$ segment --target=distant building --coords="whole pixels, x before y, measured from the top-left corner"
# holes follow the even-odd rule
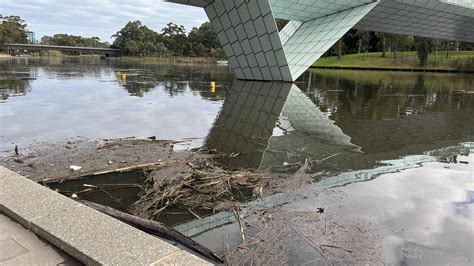
[[[27,31],[28,44],[37,44],[37,39],[36,41],[35,33],[31,31]]]

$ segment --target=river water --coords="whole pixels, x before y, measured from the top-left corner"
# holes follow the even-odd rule
[[[311,185],[296,188],[294,193],[273,196],[264,201],[265,207],[296,212],[315,212],[321,205],[334,217],[348,216],[370,221],[380,230],[382,261],[397,264],[469,264],[473,262],[474,137],[474,76],[465,74],[448,74],[319,70],[309,71],[294,84],[236,81],[227,67],[198,65],[179,65],[79,58],[35,58],[0,60],[0,149],[3,153],[16,145],[24,147],[36,141],[57,141],[79,136],[90,138],[144,137],[155,136],[160,139],[189,140],[192,147],[202,146],[235,155],[221,163],[233,166],[289,173],[296,172],[304,161],[310,162],[309,172],[322,176]],[[232,234],[236,227],[224,213],[176,225],[178,229],[219,252],[223,252],[222,244],[215,241],[216,232]],[[315,197],[321,189],[336,189],[339,199]],[[309,257],[292,255],[288,263],[305,263]],[[215,82],[215,89],[209,84]]]

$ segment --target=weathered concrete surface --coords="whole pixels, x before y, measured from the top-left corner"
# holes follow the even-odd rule
[[[30,265],[34,264],[39,265],[80,265],[80,263],[76,260],[37,236],[32,232],[27,230],[23,227],[3,214],[0,214],[0,265]]]
[[[208,262],[165,241],[152,236],[74,201],[0,166],[0,211],[54,245],[84,263],[91,264],[137,265],[166,264],[170,263],[200,265],[209,264]]]

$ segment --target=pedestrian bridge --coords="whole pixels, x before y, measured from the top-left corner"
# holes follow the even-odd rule
[[[48,45],[26,44],[8,43],[4,45],[5,49],[9,54],[13,51],[20,50],[36,51],[47,50],[52,50],[69,52],[88,53],[103,54],[107,56],[111,55],[115,55],[119,54],[119,50],[110,48],[92,47],[82,47],[66,46]]]
[[[463,0],[271,0],[167,0],[171,2],[205,8],[204,9],[217,34],[232,67],[238,79],[247,80],[284,81],[293,82],[318,59],[351,28],[390,33],[468,42],[474,42],[474,2]],[[284,19],[291,21],[279,32],[274,18]]]

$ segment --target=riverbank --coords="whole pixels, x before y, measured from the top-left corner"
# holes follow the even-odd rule
[[[335,56],[321,58],[312,65],[313,68],[345,69],[364,70],[386,70],[395,71],[440,72],[474,72],[474,66],[470,62],[466,65],[466,60],[474,61],[473,59],[466,59],[474,57],[474,51],[450,51],[447,58],[447,53],[439,50],[436,56],[434,52],[429,55],[428,61],[425,67],[420,67],[418,58],[415,51],[397,52],[397,59],[394,59],[394,54],[389,52],[383,58],[381,52],[377,52],[365,54],[356,54],[344,55],[339,59]]]
[[[0,60],[4,59],[8,59],[13,57],[12,56],[7,54],[1,53],[0,54]]]
[[[89,175],[111,171],[118,169],[129,168],[143,169],[158,164],[163,161],[170,159],[177,159],[189,155],[185,153],[173,153],[173,146],[178,142],[161,140],[128,138],[124,139],[101,139],[71,138],[71,139],[60,141],[54,143],[46,142],[36,142],[27,147],[18,147],[18,155],[12,145],[10,150],[6,151],[3,159],[0,164],[20,174],[37,182],[42,182],[65,181],[78,178]]]
[[[280,191],[286,191],[291,187],[309,182],[309,177],[304,176],[305,165],[301,165],[301,170],[296,174],[275,174],[259,171],[226,168],[219,163],[223,158],[234,155],[216,154],[212,151],[196,149],[190,150],[186,148],[186,142],[165,140],[128,138],[122,139],[100,139],[75,138],[54,143],[48,142],[41,142],[35,143],[25,149],[15,147],[8,151],[0,161],[0,165],[8,168],[36,182],[48,185],[83,179],[91,180],[106,175],[133,172],[142,172],[149,181],[138,185],[145,191],[137,205],[141,217],[150,218],[157,215],[157,209],[163,211],[167,207],[173,207],[172,204],[163,202],[163,199],[181,206],[185,206],[200,209],[219,209],[218,205],[223,204],[222,208],[239,202]],[[248,195],[239,198],[234,196],[244,192]],[[75,193],[80,195],[83,191],[78,191],[69,191],[69,194]],[[211,194],[215,195],[210,199],[204,198]],[[159,198],[161,202],[154,202]]]
[[[158,63],[184,64],[215,64],[219,61],[215,58],[211,57],[198,57],[176,56],[148,56],[144,57],[134,56],[117,56],[115,57],[109,57],[106,59],[113,60],[124,60],[130,62],[138,62],[147,64]],[[34,52],[30,55],[33,57],[51,57],[55,58],[60,57],[70,57],[99,58],[100,55],[91,54],[77,55],[70,55],[62,53],[59,51],[47,51],[43,53]],[[0,55],[0,59],[5,58],[13,58],[12,56],[6,55],[3,58],[1,53]]]
[[[167,63],[180,64],[178,63],[187,64],[213,64],[217,63],[218,60],[214,58],[210,57],[197,57],[175,56],[163,56],[137,57],[125,56],[123,57],[116,57],[117,59],[131,61],[131,62],[154,63]]]

